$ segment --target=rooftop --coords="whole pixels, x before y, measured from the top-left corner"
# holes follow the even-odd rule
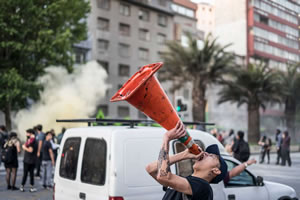
[[[189,0],[173,0],[173,2],[179,5],[181,5],[187,8],[194,9],[192,10],[197,10],[197,4],[194,3]]]

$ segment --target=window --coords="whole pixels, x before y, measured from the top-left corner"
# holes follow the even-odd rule
[[[126,16],[130,16],[130,6],[125,4],[120,4],[120,14]]]
[[[97,28],[100,30],[105,31],[109,31],[109,20],[104,18],[100,18],[100,16],[97,20]]]
[[[264,16],[260,15],[260,19],[259,20],[260,22],[265,24],[268,25],[268,18]]]
[[[110,8],[110,0],[97,0],[97,4],[98,8],[100,8],[105,10],[109,10]]]
[[[158,15],[158,25],[165,27],[167,26],[167,17],[164,15]]]
[[[139,38],[140,40],[149,41],[150,39],[150,32],[146,29],[139,29]]]
[[[83,48],[74,48],[75,58],[75,63],[80,64],[85,63],[86,61],[86,56],[87,50]]]
[[[149,56],[149,50],[144,48],[139,48],[139,50],[138,54],[140,59],[144,60],[148,60]]]
[[[157,37],[158,35],[158,43],[160,44],[164,44],[166,41],[166,35],[161,33],[158,33]]]
[[[107,61],[103,61],[99,60],[97,61],[106,71],[108,75],[109,73],[109,63]]]
[[[120,43],[119,46],[119,55],[122,57],[129,57],[130,55],[130,46],[127,44]]]
[[[119,76],[129,76],[130,69],[129,65],[120,64],[119,67]]]
[[[81,138],[68,138],[65,143],[62,151],[61,158],[59,174],[62,177],[67,179],[74,180],[76,179],[77,168],[79,151],[80,148]]]
[[[104,139],[100,139],[88,138],[86,141],[85,145],[83,158],[82,162],[81,177],[81,182],[96,185],[104,185],[105,181],[106,171],[106,155],[107,147],[106,143]],[[96,156],[95,152],[97,152]]]
[[[142,10],[139,10],[139,19],[145,21],[149,21],[150,17],[150,15],[148,11],[144,10],[140,9]]]
[[[177,175],[186,177],[187,176],[191,175],[193,171],[193,169],[192,167],[194,163],[191,158],[187,160],[184,160],[176,163],[176,169]],[[179,153],[185,150],[187,148],[181,142],[175,141],[173,144],[175,151],[175,153]],[[196,144],[197,144],[203,149],[205,149],[205,146],[202,141],[198,140],[194,140]]]
[[[125,106],[118,106],[118,115],[120,118],[124,118],[129,117],[129,107]]]
[[[120,35],[126,36],[130,36],[130,25],[121,23],[119,25],[119,31]]]
[[[256,184],[255,177],[252,175],[246,170],[244,170],[241,174],[230,179],[228,183],[224,186],[227,187],[237,186],[241,187],[250,186],[255,186]],[[237,164],[232,162],[228,160],[225,160],[228,167],[228,171],[232,170],[233,168],[237,166]]]
[[[108,50],[109,45],[109,41],[100,39],[98,39],[98,48],[101,52],[102,51]]]

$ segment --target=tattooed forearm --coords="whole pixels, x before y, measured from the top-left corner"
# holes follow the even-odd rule
[[[169,156],[168,151],[167,151],[163,148],[162,148],[159,154],[158,163],[158,171],[160,176],[167,176],[170,171],[170,167]]]

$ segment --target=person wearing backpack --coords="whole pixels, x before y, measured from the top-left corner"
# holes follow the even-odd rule
[[[249,145],[244,139],[244,132],[242,131],[238,131],[236,139],[232,147],[233,157],[235,158],[241,162],[245,162],[249,159],[250,155],[250,150]]]
[[[11,132],[9,136],[8,140],[4,145],[2,153],[2,159],[4,162],[4,163],[6,170],[6,175],[7,189],[16,190],[18,190],[19,189],[15,186],[17,174],[18,164],[18,152],[19,154],[21,150],[20,147],[20,143],[16,133],[15,132]]]

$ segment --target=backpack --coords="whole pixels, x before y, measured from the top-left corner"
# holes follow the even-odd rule
[[[14,149],[16,147],[13,145],[10,146],[6,144],[2,150],[1,158],[2,162],[7,163],[5,164],[12,163],[13,161],[14,153]]]
[[[240,161],[244,162],[248,160],[250,156],[250,151],[249,144],[247,142],[243,141],[241,141],[239,145],[239,149]]]

